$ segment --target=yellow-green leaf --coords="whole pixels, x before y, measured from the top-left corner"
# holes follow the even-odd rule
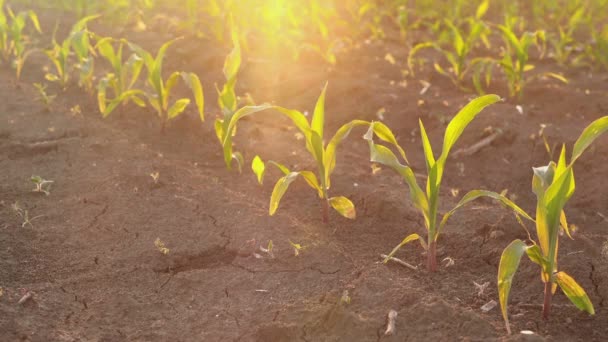
[[[356,213],[355,208],[352,202],[348,198],[341,196],[337,197],[333,197],[329,199],[330,205],[339,213],[343,216],[350,219],[356,219]]]
[[[555,278],[557,283],[564,293],[576,307],[583,311],[585,311],[592,315],[596,314],[595,313],[594,308],[591,302],[583,288],[577,283],[574,279],[564,272],[559,272],[555,274]]]
[[[287,175],[279,179],[276,184],[271,195],[269,213],[271,216],[275,214],[281,200],[288,188],[291,183],[296,179],[299,174],[298,172],[292,172]]]
[[[508,333],[511,333],[509,322],[507,309],[509,296],[513,278],[518,268],[522,256],[528,247],[522,240],[515,240],[504,249],[500,261],[498,272],[498,279],[497,279],[499,298],[501,309]]]
[[[608,116],[605,116],[594,121],[584,129],[580,136],[577,140],[574,146],[570,163],[572,165],[589,146],[594,141],[600,136],[608,130]]]
[[[463,108],[459,112],[449,123],[445,133],[442,155],[443,159],[446,159],[451,149],[464,130],[470,123],[484,108],[501,100],[501,98],[497,95],[490,94],[479,97],[471,101]]]
[[[199,114],[200,119],[204,122],[204,97],[203,88],[199,78],[196,74],[192,73],[180,73],[185,82],[192,91]]]
[[[261,158],[257,155],[256,155],[252,161],[252,165],[251,166],[253,171],[257,177],[259,184],[263,184],[263,180],[265,172],[265,165]]]
[[[401,243],[394,248],[393,249],[382,262],[386,264],[394,255],[398,250],[406,244],[413,241],[418,240],[423,248],[427,249],[426,243],[422,237],[415,233],[409,235],[401,241]]]
[[[189,104],[190,103],[190,99],[184,98],[176,101],[167,112],[167,117],[168,119],[172,119],[176,117],[182,113]]]
[[[325,100],[326,92],[328,84],[326,83],[317,101],[313,115],[311,123],[311,129],[315,132],[323,139],[324,135],[325,110]]]

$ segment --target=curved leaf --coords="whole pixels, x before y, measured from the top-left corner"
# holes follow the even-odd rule
[[[172,119],[176,117],[181,114],[190,103],[190,99],[184,98],[176,101],[167,112],[167,119]]]
[[[446,159],[451,149],[458,139],[464,130],[470,123],[484,108],[501,100],[501,98],[497,95],[491,94],[479,97],[471,101],[464,107],[457,114],[449,123],[445,133],[442,153],[440,159]]]
[[[513,210],[517,215],[522,216],[530,221],[534,222],[534,219],[530,216],[522,209],[513,202],[506,197],[498,193],[490,191],[480,190],[472,190],[463,196],[462,198],[454,208],[444,215],[440,225],[440,229],[443,227],[451,215],[453,215],[458,209],[480,197],[488,197],[499,201]]]
[[[608,130],[608,116],[605,116],[594,121],[584,129],[580,136],[575,143],[572,153],[570,164],[571,166],[589,146],[596,139]]]
[[[263,184],[263,180],[266,168],[264,163],[261,158],[257,155],[256,155],[252,161],[251,167],[254,173],[257,177],[257,179],[259,184]]]
[[[292,172],[287,175],[279,179],[276,184],[271,195],[269,211],[269,215],[271,216],[275,214],[281,200],[288,188],[291,183],[296,179],[299,174],[298,172]]]
[[[415,233],[409,235],[401,241],[401,243],[394,248],[393,249],[382,262],[386,264],[395,253],[402,247],[406,244],[412,241],[419,240],[420,243],[425,250],[427,249],[426,243],[422,237]]]
[[[574,279],[564,272],[558,272],[554,275],[557,283],[564,293],[577,308],[583,311],[585,311],[592,315],[596,314],[595,313],[594,308],[591,302],[583,288],[577,283]]]
[[[330,177],[333,172],[335,168],[336,162],[336,150],[339,144],[345,139],[346,139],[354,127],[367,125],[371,124],[367,121],[361,120],[354,120],[339,128],[328,144],[325,150],[324,163],[326,170],[326,177],[325,181],[328,187],[330,186]]]
[[[311,122],[311,129],[319,135],[323,140],[324,134],[325,110],[325,102],[326,92],[328,84],[326,83],[317,101]]]
[[[204,97],[203,88],[199,78],[196,74],[192,73],[181,73],[182,78],[188,86],[192,91],[199,114],[200,119],[204,122]]]
[[[333,197],[329,199],[329,204],[339,213],[343,216],[350,219],[356,219],[356,213],[354,205],[348,198],[341,196],[338,197]]]
[[[498,279],[497,281],[498,285],[499,299],[503,316],[508,334],[511,334],[507,310],[508,300],[513,278],[518,268],[522,256],[528,247],[522,240],[515,240],[505,248],[501,256],[498,272]]]
[[[319,198],[323,199],[324,195],[323,190],[318,181],[316,176],[313,172],[309,171],[300,171],[300,173],[304,178],[309,186],[315,190],[317,191]]]

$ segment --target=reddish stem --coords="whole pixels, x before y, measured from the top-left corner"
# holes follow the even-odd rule
[[[543,312],[543,317],[546,321],[549,317],[551,307],[552,295],[552,283],[549,281],[545,283],[544,295]]]
[[[324,224],[327,224],[329,221],[329,202],[325,199],[321,199],[322,213],[322,219]]]
[[[437,249],[436,241],[432,241],[429,245],[428,247],[427,256],[427,268],[429,272],[436,272],[438,268],[437,264],[436,253],[436,247]]]

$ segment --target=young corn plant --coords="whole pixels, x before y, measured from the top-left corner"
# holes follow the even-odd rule
[[[489,6],[489,1],[487,0],[481,3],[478,8],[475,17],[467,18],[468,27],[468,31],[463,30],[451,21],[446,19],[444,22],[451,34],[451,45],[444,47],[440,44],[435,42],[423,42],[413,47],[408,57],[408,65],[412,74],[415,55],[420,51],[427,48],[433,48],[442,54],[449,64],[449,68],[445,69],[438,63],[434,63],[435,70],[440,74],[447,77],[458,87],[463,88],[463,83],[467,74],[483,59],[479,58],[471,59],[470,54],[475,46],[481,41],[488,48],[489,44],[488,36],[490,32],[489,27],[483,22],[482,18],[485,14]]]
[[[54,72],[47,72],[45,78],[51,82],[57,82],[65,90],[69,83],[70,79],[71,67],[74,66],[80,69],[80,80],[92,88],[93,66],[93,59],[90,55],[91,46],[89,37],[90,33],[86,26],[88,22],[99,17],[96,15],[83,18],[73,25],[69,34],[60,44],[56,41],[55,32],[53,35],[52,48],[44,51],[47,56],[54,66]],[[76,53],[78,60],[76,65],[71,65],[70,57],[73,49]]]
[[[401,247],[410,242],[418,240],[427,253],[427,269],[432,272],[437,271],[437,240],[445,223],[445,219],[441,224],[437,218],[438,214],[440,189],[446,162],[451,149],[471,121],[486,107],[499,101],[500,97],[496,95],[486,95],[473,100],[460,110],[448,125],[445,133],[442,153],[436,160],[422,121],[419,121],[423,148],[428,175],[426,187],[426,192],[421,189],[410,166],[401,164],[397,156],[388,148],[374,142],[374,135],[384,142],[390,143],[399,150],[400,154],[407,163],[407,159],[403,150],[393,139],[393,135],[389,128],[378,122],[372,122],[368,131],[364,137],[369,142],[371,161],[389,167],[401,175],[409,187],[410,197],[414,205],[423,215],[427,232],[426,243],[423,237],[416,233],[409,235],[391,251],[384,261],[386,263]]]
[[[38,33],[42,33],[37,15],[34,11],[23,11],[16,14],[12,11],[10,7],[6,7],[6,15],[4,11],[4,0],[0,0],[0,47],[2,54],[2,58],[4,62],[13,66],[15,70],[17,82],[20,80],[21,72],[26,61],[30,54],[37,49],[27,49],[30,42],[29,36],[24,33],[27,23],[28,18],[35,29]]]
[[[190,98],[181,98],[177,100],[171,105],[169,99],[172,90],[180,77],[192,91],[199,115],[202,121],[204,121],[204,97],[202,85],[197,75],[192,73],[174,71],[165,82],[163,79],[162,70],[163,61],[167,48],[176,41],[172,40],[162,45],[159,49],[155,57],[142,48],[134,44],[130,43],[129,44],[139,57],[143,59],[147,72],[147,83],[152,89],[152,93],[145,93],[148,103],[156,110],[161,122],[161,132],[164,132],[167,122],[172,119],[180,115],[190,103]]]
[[[361,120],[354,120],[342,126],[324,147],[325,103],[326,85],[318,99],[310,124],[304,114],[296,110],[291,110],[276,106],[272,108],[291,119],[305,138],[307,149],[317,164],[317,173],[310,171],[292,171],[282,164],[272,161],[264,163],[258,155],[253,159],[252,168],[257,177],[259,183],[262,184],[268,163],[274,165],[284,174],[276,183],[272,192],[269,209],[269,215],[274,215],[279,206],[281,200],[291,183],[301,175],[310,187],[316,190],[321,202],[322,221],[327,224],[329,220],[329,208],[331,207],[344,217],[351,219],[356,217],[355,207],[349,199],[343,196],[330,197],[329,192],[332,174],[336,164],[336,150],[340,143],[347,138],[354,127],[361,126],[369,126],[369,122]],[[377,125],[377,132],[390,141],[396,144],[395,136],[384,130],[385,126]],[[229,133],[235,126],[236,122],[245,115],[234,115],[228,128]]]
[[[214,125],[217,138],[222,146],[225,164],[229,171],[232,167],[232,162],[235,161],[240,173],[244,164],[244,158],[240,152],[234,151],[232,138],[236,130],[236,120],[229,131],[229,127],[234,117],[240,118],[246,116],[271,108],[272,106],[265,104],[257,106],[244,106],[240,108],[236,94],[235,89],[238,73],[241,62],[241,52],[239,40],[237,32],[233,30],[232,34],[233,48],[224,61],[223,71],[226,81],[221,90],[217,89],[218,95],[218,104],[221,110],[222,117],[216,119]]]
[[[566,159],[566,149],[563,145],[557,164],[552,161],[546,166],[533,168],[532,189],[537,198],[536,213],[535,220],[512,202],[508,205],[516,211],[516,216],[522,216],[535,223],[537,240],[529,236],[529,244],[519,239],[515,240],[504,249],[500,261],[498,273],[498,289],[501,308],[507,331],[511,333],[508,316],[508,301],[513,279],[518,267],[524,252],[532,262],[540,266],[541,270],[541,279],[544,284],[543,318],[547,319],[550,313],[552,298],[558,286],[576,307],[593,315],[594,308],[585,291],[571,276],[562,271],[558,271],[557,260],[560,231],[565,232],[568,237],[572,238],[564,210],[566,204],[573,194],[575,189],[575,182],[573,168],[575,162],[590,145],[604,133],[608,131],[608,115],[596,120],[584,129],[574,145],[569,164]],[[470,191],[455,208],[456,209],[477,198],[486,196],[506,203],[507,199],[500,194],[484,191]],[[445,215],[450,216],[453,211]]]
[[[54,101],[55,100],[57,95],[56,94],[52,95],[47,93],[47,90],[46,92],[48,86],[45,84],[37,83],[33,83],[34,86],[38,92],[37,100],[40,100],[45,106],[45,110],[50,113],[51,106]]]
[[[72,49],[76,57],[76,63],[74,68],[78,70],[79,78],[79,86],[91,95],[94,91],[94,65],[95,49],[91,42],[91,38],[95,35],[87,29],[87,24],[88,22],[97,18],[101,15],[92,15],[82,19],[71,29],[70,37]]]
[[[127,60],[123,62],[123,47],[129,43],[123,39],[118,42],[118,46],[116,50],[113,45],[114,38],[102,38],[97,43],[95,48],[103,58],[107,60],[111,66],[113,72],[107,74],[98,82],[97,91],[98,107],[104,119],[120,105],[127,105],[130,101],[141,107],[145,107],[145,102],[143,98],[145,94],[143,90],[134,88],[145,62],[136,53],[132,53]],[[107,98],[108,87],[112,92],[113,98]]]
[[[586,7],[581,6],[568,18],[568,22],[565,27],[561,25],[558,27],[559,31],[557,35],[549,35],[548,40],[553,47],[553,57],[560,65],[564,65],[568,62],[571,55],[574,50],[576,42],[576,38],[574,36],[576,29],[582,24],[585,19]]]
[[[567,79],[563,76],[556,73],[548,72],[537,74],[531,77],[527,77],[526,73],[534,69],[534,65],[528,63],[529,59],[529,48],[533,45],[541,49],[541,55],[544,54],[545,38],[545,31],[525,32],[518,38],[512,29],[510,25],[497,25],[506,46],[503,58],[497,61],[498,64],[502,69],[507,79],[510,97],[517,97],[520,101],[523,96],[524,88],[531,81],[536,78],[543,77],[552,77],[564,83],[568,83]]]

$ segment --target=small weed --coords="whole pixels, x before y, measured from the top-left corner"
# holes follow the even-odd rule
[[[33,176],[29,179],[35,184],[36,187],[31,191],[35,192],[39,192],[43,193],[48,196],[49,194],[50,196],[50,190],[51,184],[55,181],[43,179],[42,177],[38,176]]]

